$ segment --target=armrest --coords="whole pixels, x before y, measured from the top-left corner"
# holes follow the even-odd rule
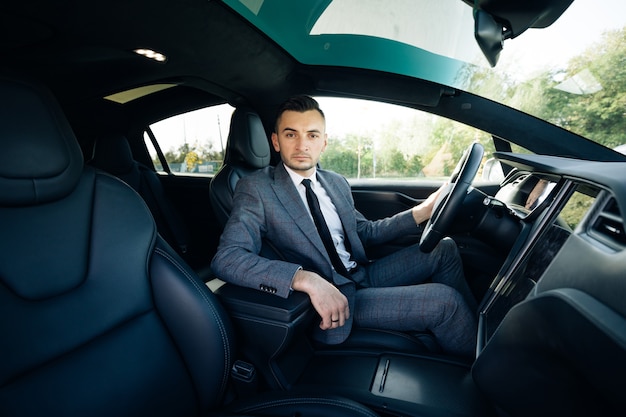
[[[242,353],[244,358],[254,364],[270,385],[283,389],[291,386],[297,379],[308,362],[308,357],[313,354],[306,337],[302,337],[314,316],[314,312],[307,294],[293,291],[287,299],[257,290],[226,283],[216,290],[215,293],[231,316],[238,333]]]
[[[242,316],[248,316],[276,321],[284,323],[290,323],[307,311],[311,305],[308,295],[300,292],[293,292],[287,299],[253,289],[227,283],[216,290],[215,293],[233,315]]]

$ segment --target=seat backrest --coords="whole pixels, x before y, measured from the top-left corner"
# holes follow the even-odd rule
[[[213,294],[157,234],[155,224],[145,204],[131,188],[107,174],[84,165],[81,151],[69,125],[52,95],[39,85],[0,76],[0,307],[0,416],[184,416],[205,414],[219,405],[224,395],[233,351],[229,321]]]
[[[259,115],[250,109],[244,108],[237,108],[233,113],[225,153],[224,163],[220,170],[216,173],[210,184],[210,199],[216,215],[222,227],[226,224],[231,211],[234,192],[237,182],[243,177],[270,165],[271,156],[268,138]]]
[[[98,138],[94,146],[93,156],[89,164],[119,178],[137,191],[147,204],[155,220],[159,232],[167,242],[183,256],[188,252],[189,233],[182,217],[167,197],[160,180],[154,171],[134,159],[131,148],[126,137],[119,133],[111,133]]]

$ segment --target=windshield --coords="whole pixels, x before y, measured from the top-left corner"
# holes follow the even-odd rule
[[[626,143],[626,3],[622,0],[576,0],[554,24],[544,29],[529,29],[516,38],[506,40],[496,68],[491,68],[474,40],[473,9],[460,0],[337,0],[302,0],[290,2],[273,0],[225,0],[229,5],[278,43],[298,61],[312,65],[350,66],[386,71],[426,79],[477,94],[533,115],[612,148]]]

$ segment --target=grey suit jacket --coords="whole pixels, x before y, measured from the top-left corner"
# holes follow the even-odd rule
[[[238,183],[235,191],[232,211],[221,238],[217,253],[212,262],[213,272],[224,281],[269,292],[282,297],[289,297],[293,275],[301,268],[314,271],[328,279],[348,298],[351,311],[353,311],[356,285],[367,287],[366,274],[355,274],[352,279],[344,277],[334,271],[330,260],[308,210],[282,163],[266,171],[261,171],[241,179]],[[317,169],[318,179],[330,197],[338,212],[351,247],[352,258],[361,265],[368,263],[365,251],[366,245],[383,243],[416,231],[416,226],[409,209],[390,218],[374,221],[368,220],[355,209],[350,187],[346,179],[336,173]],[[351,318],[343,327],[325,331],[319,330],[315,336],[319,340],[326,343],[341,343],[350,333],[352,322]],[[271,242],[285,260],[268,259],[259,255],[264,240]]]

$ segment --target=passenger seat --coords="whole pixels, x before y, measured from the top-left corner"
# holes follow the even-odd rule
[[[158,232],[183,258],[188,251],[189,234],[188,230],[181,216],[167,197],[156,173],[146,166],[134,160],[130,146],[126,137],[118,133],[111,133],[98,139],[94,146],[93,157],[89,164],[119,178],[133,188],[143,199],[150,210],[157,225]]]
[[[0,146],[3,158],[0,167],[0,281],[0,333],[3,337],[0,346],[0,416],[96,417],[263,416],[285,417],[297,416],[378,417],[372,410],[348,398],[300,391],[260,391],[256,397],[234,398],[231,383],[236,350],[233,326],[218,300],[162,239],[145,204],[135,192],[114,177],[83,164],[83,155],[69,123],[51,92],[38,84],[0,77]]]

